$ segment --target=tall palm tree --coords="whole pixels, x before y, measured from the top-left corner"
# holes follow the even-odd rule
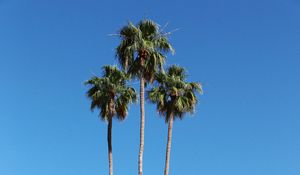
[[[143,174],[143,163],[144,141],[145,112],[144,111],[144,92],[145,84],[149,82],[152,83],[157,72],[163,69],[163,65],[165,60],[165,55],[169,52],[173,53],[173,49],[167,38],[167,34],[162,32],[158,24],[150,20],[146,19],[147,20],[142,20],[136,25],[130,22],[120,30],[119,35],[121,40],[119,45],[116,50],[116,55],[121,66],[125,70],[132,76],[138,78],[140,81],[140,145],[139,149],[138,170],[138,174],[141,175]]]
[[[183,119],[185,113],[189,112],[193,114],[195,106],[197,102],[197,98],[195,94],[197,92],[202,93],[202,89],[200,84],[195,82],[185,82],[186,75],[184,69],[180,67],[176,66],[171,66],[167,71],[167,73],[160,73],[156,74],[156,80],[158,85],[147,92],[147,96],[149,100],[157,105],[157,109],[160,114],[165,117],[165,120],[168,125],[168,134],[166,152],[166,157],[165,164],[164,175],[169,175],[169,167],[171,146],[172,136],[173,122],[175,118]]]
[[[108,122],[107,136],[108,148],[109,171],[109,175],[113,175],[112,138],[111,140],[112,130],[112,118],[115,117],[119,120],[123,120],[126,118],[128,111],[128,105],[136,100],[137,96],[134,89],[126,85],[126,81],[129,77],[124,72],[119,70],[114,66],[103,66],[103,77],[99,77],[95,76],[84,83],[90,86],[90,88],[87,92],[87,96],[91,101],[91,110],[93,111],[95,108],[100,110],[100,115],[99,115],[101,119]]]

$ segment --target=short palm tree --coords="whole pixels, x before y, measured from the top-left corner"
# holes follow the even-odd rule
[[[112,136],[112,118],[115,117],[119,120],[123,120],[126,118],[128,110],[128,105],[136,100],[137,96],[134,89],[126,85],[126,81],[128,77],[124,72],[119,70],[113,66],[103,66],[103,77],[99,77],[95,76],[84,83],[90,86],[90,88],[87,92],[88,99],[91,99],[91,110],[93,111],[95,108],[100,110],[100,115],[99,115],[101,119],[108,122],[107,138],[108,146],[109,173],[109,175],[113,175],[112,145],[111,134]]]
[[[149,100],[157,105],[157,109],[160,114],[165,117],[165,120],[168,124],[168,135],[167,142],[166,155],[164,175],[169,175],[169,166],[171,146],[172,136],[173,122],[175,118],[183,119],[184,114],[188,112],[193,114],[195,106],[197,102],[197,98],[195,94],[197,92],[202,93],[202,89],[200,84],[195,82],[185,82],[186,75],[184,69],[180,67],[176,66],[171,66],[167,71],[167,73],[160,73],[156,74],[156,80],[158,85],[149,91],[148,91],[147,95]]]
[[[173,49],[167,38],[167,34],[163,33],[159,27],[159,25],[154,22],[150,20],[142,20],[136,26],[130,22],[125,26],[121,29],[119,33],[121,41],[119,45],[116,50],[116,55],[121,66],[125,70],[133,77],[137,77],[140,81],[140,144],[138,164],[138,174],[142,175],[144,144],[144,127],[145,123],[144,100],[144,91],[145,83],[153,82],[155,73],[156,73],[162,70],[165,59],[165,55],[169,52],[173,52]]]

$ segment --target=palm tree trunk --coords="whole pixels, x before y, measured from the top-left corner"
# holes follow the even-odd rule
[[[171,114],[169,122],[168,131],[167,144],[166,151],[166,155],[165,166],[164,175],[168,175],[169,173],[169,167],[170,157],[171,147],[172,137],[173,121],[174,121],[173,114]]]
[[[141,74],[140,81],[140,143],[139,152],[138,169],[138,174],[141,175],[143,174],[143,161],[144,143],[144,132],[145,120],[144,103],[144,89],[145,81],[142,75]]]
[[[112,148],[112,141],[111,137],[112,133],[112,118],[111,116],[108,122],[107,140],[108,142],[108,152],[109,168],[109,175],[113,175],[113,163]]]

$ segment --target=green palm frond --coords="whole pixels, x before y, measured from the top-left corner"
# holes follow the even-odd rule
[[[186,70],[185,72],[184,68],[174,65],[173,65],[171,66],[170,66],[168,70],[168,74],[169,76],[179,78],[180,80],[184,80],[186,77]]]
[[[201,94],[203,93],[202,86],[200,83],[196,82],[190,82],[192,83],[188,83],[188,87],[191,89],[196,91]]]
[[[129,22],[128,25],[127,25],[122,28],[121,28],[120,32],[120,36],[125,39],[133,41],[137,40],[141,37],[141,33],[139,29],[140,28],[138,28],[131,22]]]
[[[159,31],[159,26],[154,22],[148,19],[146,19],[141,21],[140,21],[137,26],[141,32],[143,38],[146,40],[150,41],[160,33],[158,33]]]
[[[137,101],[137,95],[134,89],[132,88],[126,87],[128,88],[123,88],[123,89],[119,91],[119,94],[117,98],[116,96],[116,107],[115,107],[117,114],[118,119],[123,120],[124,120],[127,114],[128,110],[128,104],[132,103]]]

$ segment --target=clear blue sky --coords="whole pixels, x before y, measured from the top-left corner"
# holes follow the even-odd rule
[[[189,80],[203,82],[205,95],[201,96],[197,111],[192,117],[187,116],[185,120],[175,122],[174,128],[170,170],[172,175],[300,175],[300,148],[300,69],[300,0],[227,0],[143,1],[57,0],[0,0],[0,175],[108,175],[106,133],[106,124],[97,118],[97,113],[89,112],[89,102],[85,96],[86,88],[82,83],[94,74],[100,74],[100,67],[107,64],[114,64],[114,49],[118,43],[118,39],[107,35],[116,32],[129,20],[136,22],[142,18],[150,18],[162,25],[169,22],[168,30],[179,28],[170,38],[176,50],[176,55],[168,57],[168,64],[178,64],[187,68],[190,76]],[[115,174],[124,175],[137,174],[139,122],[138,104],[131,107],[127,121],[120,123],[114,122],[113,133],[114,168]],[[147,105],[146,114],[144,169],[144,175],[158,175],[163,173],[167,127],[163,120],[157,116],[153,105]]]

